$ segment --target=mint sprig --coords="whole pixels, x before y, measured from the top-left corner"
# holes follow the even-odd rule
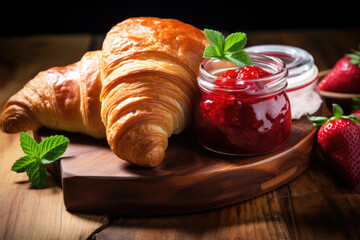
[[[246,34],[239,32],[233,33],[229,35],[225,38],[221,32],[214,30],[208,29],[204,29],[204,33],[206,37],[211,44],[205,48],[203,57],[208,58],[214,58],[223,61],[229,61],[233,63],[237,66],[242,67],[252,65],[252,61],[250,55],[246,51],[242,49],[246,45],[247,39]]]
[[[69,139],[65,137],[60,135],[56,135],[48,137],[42,140],[39,145],[29,134],[21,131],[20,138],[20,145],[23,151],[27,155],[18,159],[13,165],[11,170],[17,172],[17,173],[26,172],[29,178],[29,181],[37,188],[42,188],[46,186],[47,177],[45,164],[51,163],[57,160],[60,156],[64,154],[69,144]]]

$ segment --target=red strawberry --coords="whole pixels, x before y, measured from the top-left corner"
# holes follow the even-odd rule
[[[360,51],[353,51],[353,54],[347,54],[342,58],[338,60],[338,61],[328,74],[324,77],[320,83],[318,84],[319,90],[328,91],[340,92],[347,93],[360,93]],[[360,44],[359,47],[360,50]]]
[[[355,114],[359,119],[360,117],[360,99],[358,98],[353,98],[353,114]]]
[[[360,117],[360,109],[359,109],[355,111],[354,113],[359,119]]]
[[[348,116],[343,116],[343,111],[339,105],[333,103],[333,110],[334,116],[329,119],[325,117],[308,116],[309,120],[313,122],[314,126],[320,126],[317,136],[317,140],[319,148],[325,159],[342,180],[351,187],[355,187],[360,181],[360,122],[359,118],[352,114]]]

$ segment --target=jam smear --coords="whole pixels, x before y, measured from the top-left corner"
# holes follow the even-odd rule
[[[262,77],[271,76],[271,74],[256,66],[247,66],[236,70],[228,70],[217,78],[215,85],[221,89],[210,92],[202,89],[200,91],[197,108],[195,112],[195,123],[198,140],[203,146],[217,152],[242,155],[265,153],[279,148],[288,140],[290,132],[291,115],[290,110],[290,103],[284,91],[274,93],[270,95],[255,94],[267,85],[267,81],[251,81],[251,79],[257,79]],[[243,91],[225,91],[229,87],[233,88],[244,89]]]

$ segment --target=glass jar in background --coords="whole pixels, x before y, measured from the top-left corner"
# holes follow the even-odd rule
[[[318,77],[318,69],[314,63],[314,60],[311,54],[300,48],[284,45],[269,44],[271,45],[258,45],[246,48],[246,52],[253,52],[275,57],[282,59],[285,63],[289,73],[288,78],[288,85],[286,92],[289,98],[291,105],[292,119],[299,119],[308,113],[311,114],[315,113],[320,107],[322,103],[322,100],[317,90],[316,85]]]
[[[207,59],[201,64],[198,79],[199,91],[199,95],[196,103],[194,117],[196,133],[198,141],[206,148],[219,153],[239,155],[249,155],[269,152],[277,149],[287,142],[290,134],[291,122],[291,113],[289,100],[285,91],[287,84],[287,78],[288,72],[282,59],[255,53],[249,53],[254,65],[266,71],[271,75],[254,79],[243,80],[237,81],[237,84],[229,86],[218,86],[215,81],[221,80],[219,76],[226,72],[229,69],[236,69],[236,66],[229,62],[212,59]]]

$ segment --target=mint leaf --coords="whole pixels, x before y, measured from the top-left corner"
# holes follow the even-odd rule
[[[209,29],[204,29],[204,33],[206,37],[209,41],[215,47],[219,50],[222,55],[223,53],[223,51],[225,39],[222,33],[221,32]]]
[[[246,34],[244,33],[238,32],[240,33],[233,33],[228,36],[225,40],[225,44],[224,48],[225,52],[230,52],[237,51],[245,46],[247,39]]]
[[[244,51],[246,50],[241,49],[237,51],[239,52],[234,52],[229,54],[225,56],[229,61],[240,67],[249,66],[247,65],[252,65],[252,61],[250,56]]]
[[[205,48],[204,53],[204,55],[202,55],[206,58],[215,58],[220,60],[224,59],[225,61],[225,59],[222,54],[220,54],[219,50],[215,47],[213,45],[209,45]]]
[[[203,57],[208,58],[213,58],[218,59],[222,61],[229,61],[238,66],[243,67],[248,65],[252,65],[252,61],[250,56],[246,51],[242,49],[245,45],[247,40],[246,34],[241,32],[235,33],[230,34],[226,39],[221,32],[213,30],[208,29],[204,29],[204,33],[206,37],[212,45],[209,45],[205,48]]]
[[[37,142],[28,134],[24,132],[21,132],[20,137],[20,145],[24,153],[31,156],[35,156],[38,154],[39,150],[39,146]]]
[[[218,50],[213,46],[211,45],[209,45],[205,48],[204,53],[204,57],[209,58],[213,58],[223,61],[228,61],[228,59],[226,59],[224,55],[220,54]]]
[[[29,166],[27,170],[27,174],[29,178],[29,180],[34,186],[38,188],[42,188],[46,185],[47,177],[45,165],[38,161],[35,161]]]
[[[59,135],[51,136],[44,139],[39,144],[28,134],[21,132],[20,139],[20,144],[26,156],[19,158],[12,166],[11,170],[19,173],[22,172],[26,172],[29,178],[29,180],[35,187],[40,188],[44,187],[46,185],[47,177],[45,164],[53,162],[59,158],[60,156],[64,154],[69,144],[69,139],[63,136]]]
[[[56,160],[62,155],[63,155],[67,148],[69,143],[69,139],[63,136],[59,135],[54,135],[56,136],[51,136],[41,141],[39,145],[40,149],[40,151],[39,158],[47,160],[46,164],[52,162]]]
[[[11,169],[13,171],[18,172],[16,173],[25,172],[28,167],[34,162],[36,161],[36,158],[31,156],[26,156],[19,158],[13,165]]]

